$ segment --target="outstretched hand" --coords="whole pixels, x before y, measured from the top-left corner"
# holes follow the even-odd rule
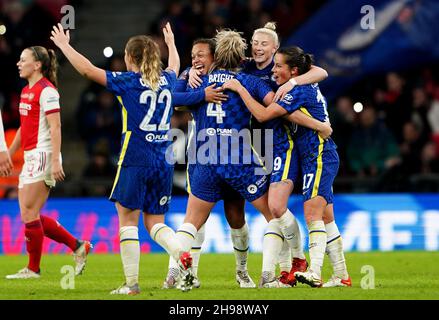
[[[163,29],[164,40],[165,42],[168,46],[174,43],[174,35],[171,27],[169,22],[168,21]]]
[[[57,26],[53,26],[53,29],[51,33],[52,35],[50,38],[54,43],[57,47],[61,48],[64,44],[65,45],[69,44],[70,38],[69,30],[64,30],[63,26],[59,23],[58,22]]]

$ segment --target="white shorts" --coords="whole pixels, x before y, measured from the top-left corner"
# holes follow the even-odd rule
[[[24,152],[24,164],[21,172],[19,178],[19,183],[18,188],[23,188],[23,184],[29,184],[41,181],[44,181],[47,186],[51,188],[56,186],[56,181],[52,178],[51,171],[51,161],[52,151],[47,151],[34,149],[34,150]],[[61,160],[61,154],[60,157]]]

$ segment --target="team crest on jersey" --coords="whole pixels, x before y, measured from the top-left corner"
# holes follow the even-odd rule
[[[165,205],[168,201],[168,197],[167,196],[163,196],[160,200],[159,202],[161,206]]]
[[[34,94],[32,93],[30,93],[28,98],[30,102],[31,101],[32,101],[34,97]]]
[[[247,187],[247,191],[251,194],[255,194],[257,192],[258,188],[255,184],[252,184]]]

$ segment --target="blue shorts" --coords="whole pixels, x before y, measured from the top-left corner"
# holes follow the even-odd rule
[[[225,188],[221,190],[221,199],[225,201],[231,201],[242,200],[244,199],[239,192],[238,192],[231,187],[229,186],[225,186]],[[197,164],[188,164],[187,170],[186,189],[190,194],[191,192],[189,177],[193,176],[193,170],[195,169],[196,165]]]
[[[303,174],[303,190],[304,202],[317,196],[322,196],[327,202],[329,204],[333,203],[333,191],[332,186],[339,168],[339,157],[336,150],[327,150],[329,151],[324,151],[316,157],[305,159],[301,159],[301,166]]]
[[[146,213],[157,214],[165,214],[168,210],[171,197],[174,167],[168,167],[156,168],[150,167],[119,166],[118,170],[110,197],[110,201],[118,202],[125,207],[134,210],[139,209]]]
[[[194,164],[188,171],[188,184],[187,186],[188,192],[202,200],[215,203],[224,198],[231,200],[236,199],[238,194],[250,203],[266,193],[268,189],[268,175],[255,175],[255,169],[261,167],[254,165],[239,165],[217,166]],[[236,192],[232,194],[231,189]]]
[[[297,183],[299,175],[300,166],[299,155],[297,148],[293,143],[288,150],[278,150],[274,149],[273,154],[273,167],[272,172],[270,178],[270,183],[280,182],[288,179],[292,181],[293,183]]]

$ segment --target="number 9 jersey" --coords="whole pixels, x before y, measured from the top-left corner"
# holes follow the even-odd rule
[[[156,91],[152,90],[143,80],[140,73],[130,72],[115,72],[107,71],[107,89],[116,95],[122,107],[122,137],[121,148],[118,165],[131,166],[143,166],[160,168],[164,166],[173,166],[172,162],[168,163],[166,160],[166,153],[172,141],[169,141],[167,132],[170,128],[170,121],[172,114],[172,96],[171,92],[176,84],[176,74],[172,71],[163,71],[160,80],[160,88]],[[172,156],[171,152],[168,156]]]

